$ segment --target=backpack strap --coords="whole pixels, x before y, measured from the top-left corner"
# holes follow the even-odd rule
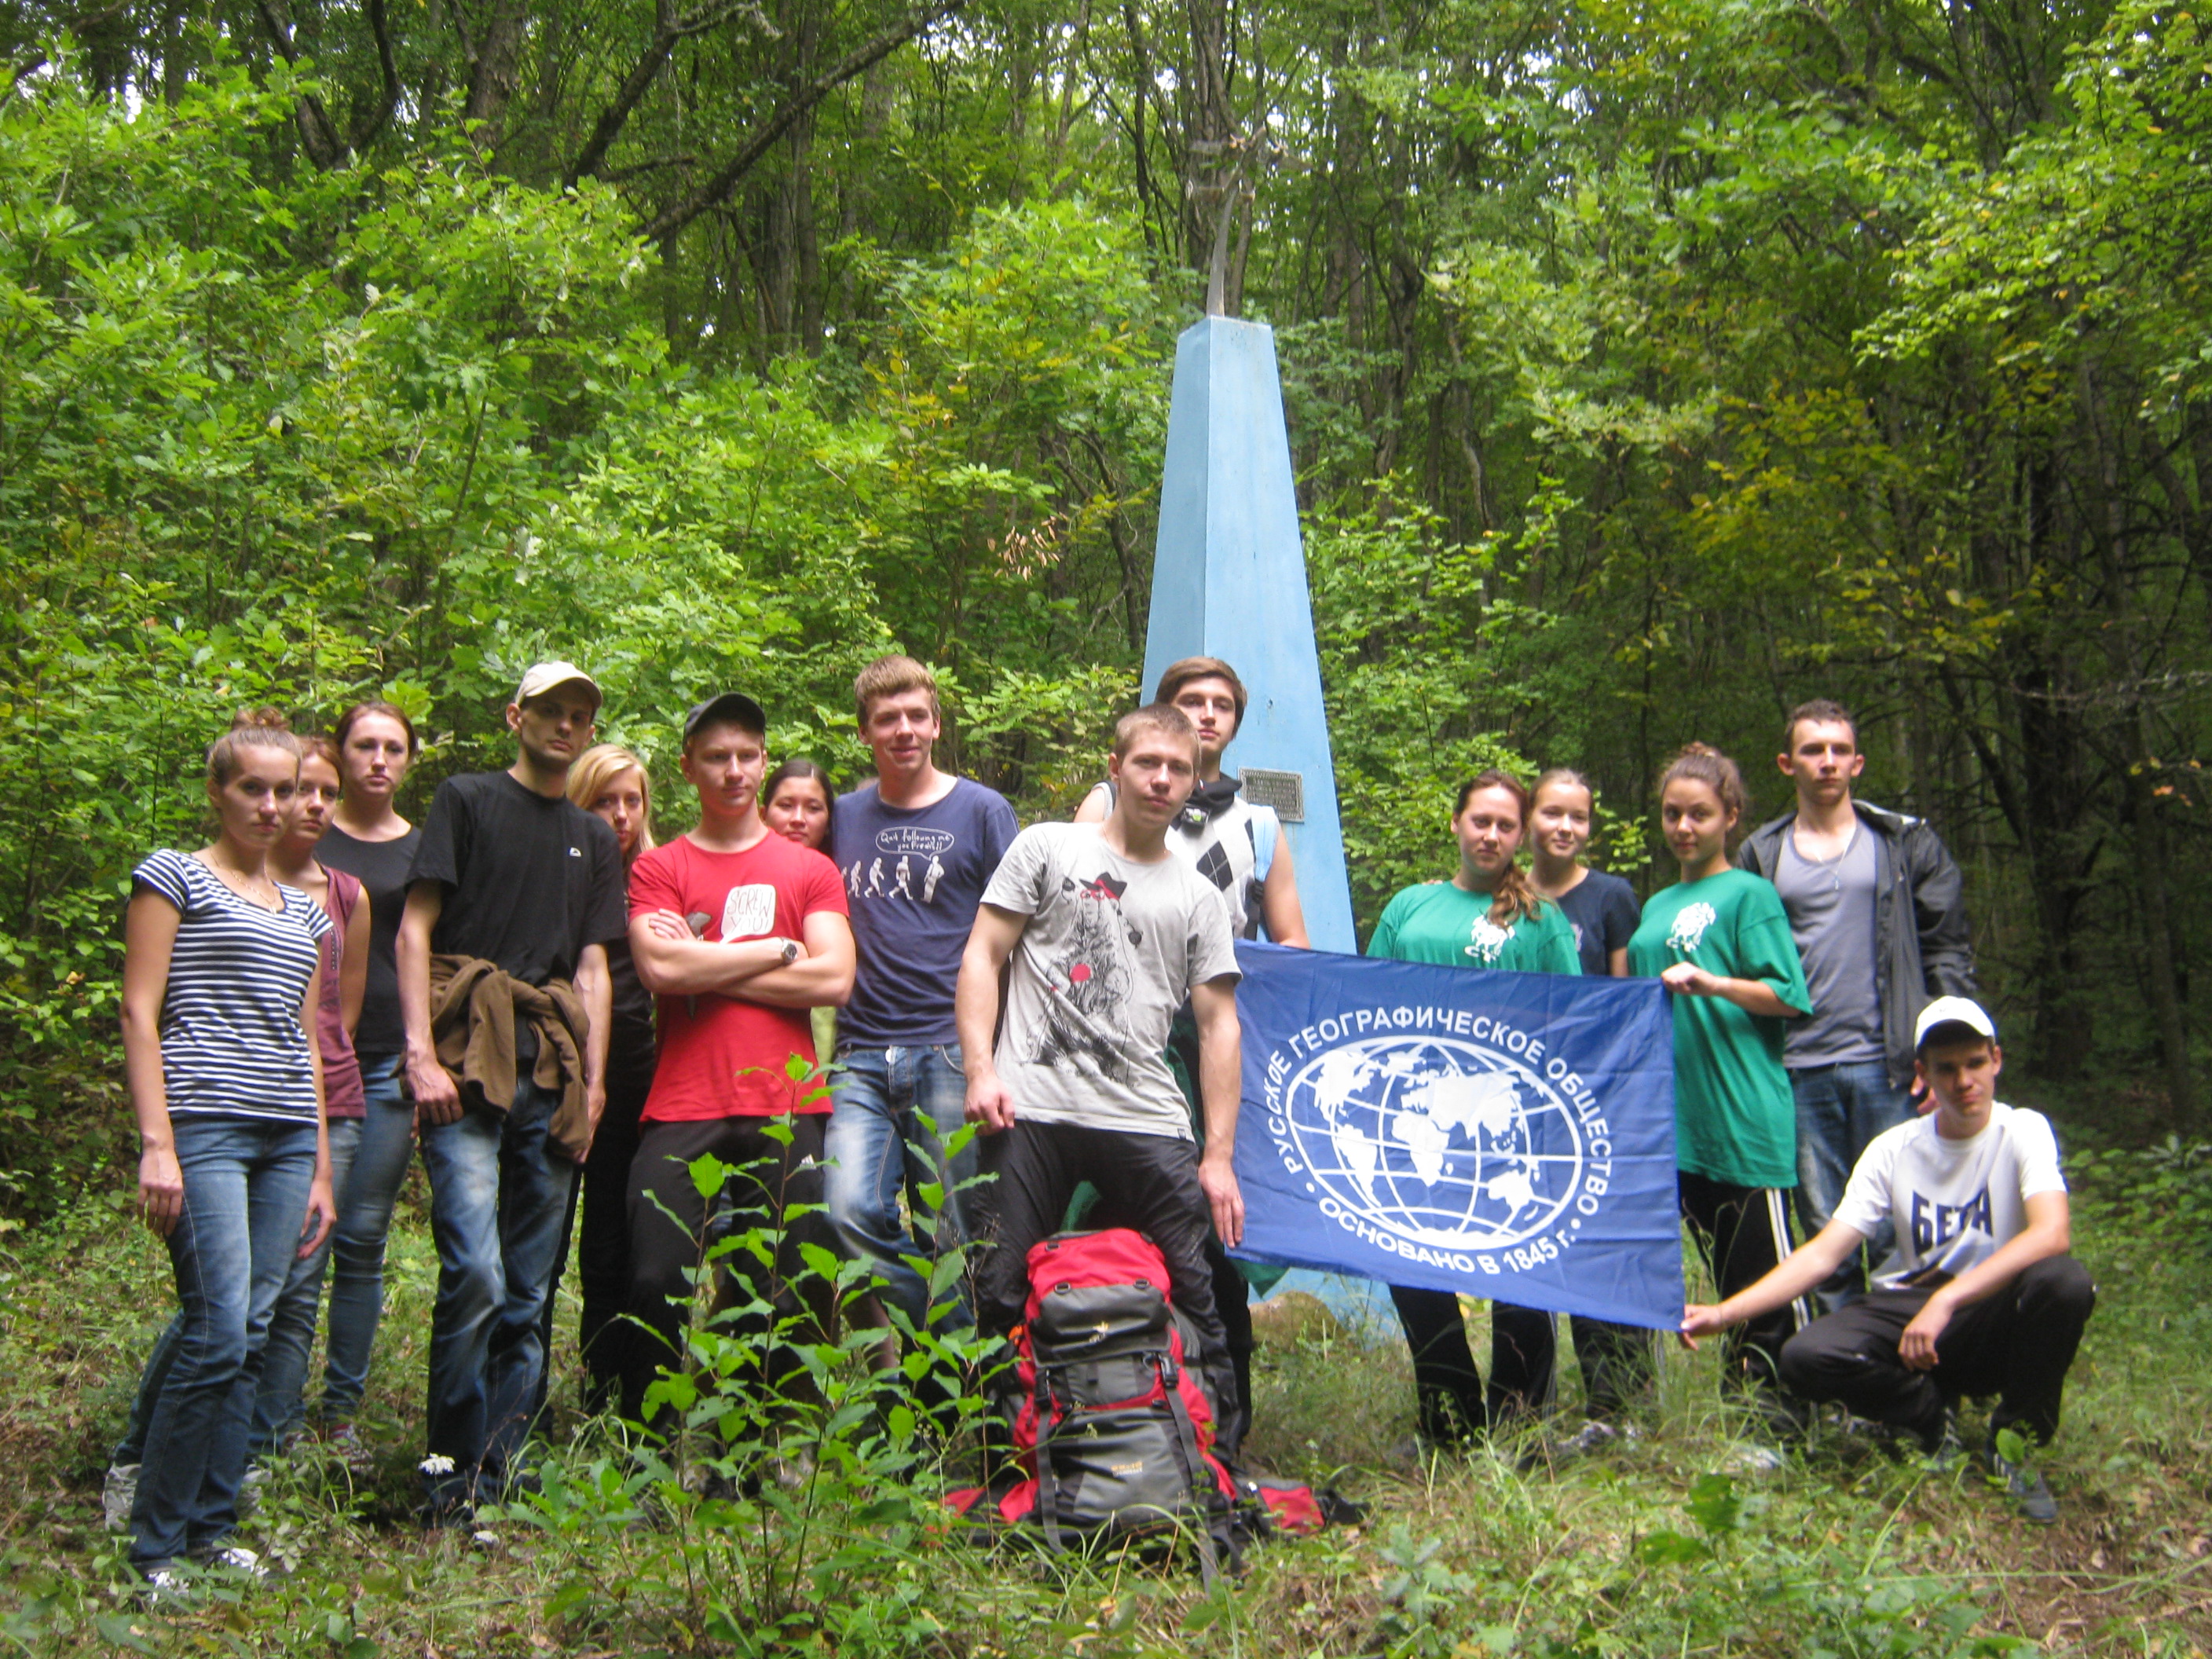
[[[1254,878],[1256,883],[1265,884],[1283,831],[1279,816],[1273,806],[1246,802],[1250,817],[1249,822],[1255,858]]]
[[[1052,1402],[1048,1368],[1038,1364],[1034,1394],[1034,1407],[1037,1429],[1035,1458],[1038,1516],[1044,1529],[1048,1547],[1056,1553],[1063,1548],[1059,1517],[1059,1485],[1052,1444],[1060,1423],[1047,1415]]]
[[[1211,1468],[1200,1449],[1194,1425],[1182,1395],[1174,1359],[1164,1352],[1159,1361],[1167,1407],[1177,1430],[1176,1443],[1187,1487],[1200,1506],[1196,1528],[1203,1585],[1210,1591],[1218,1577],[1218,1559],[1211,1521],[1217,1495]]]

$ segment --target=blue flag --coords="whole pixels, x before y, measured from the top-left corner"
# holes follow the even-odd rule
[[[1235,1163],[1247,1210],[1240,1255],[1665,1329],[1679,1324],[1684,1302],[1675,1171],[1671,1015],[1659,981],[1487,971],[1239,943],[1243,1091]]]

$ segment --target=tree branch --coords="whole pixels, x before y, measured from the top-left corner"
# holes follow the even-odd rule
[[[343,164],[347,151],[319,99],[311,93],[302,91],[295,109],[295,122],[310,159],[319,171],[331,171]],[[286,64],[296,67],[299,58],[289,24],[277,12],[272,0],[256,0],[257,12]]]
[[[357,111],[348,142],[349,149],[356,154],[363,150],[380,134],[400,99],[401,83],[389,28],[386,0],[363,0],[363,9],[375,42],[382,80],[380,96]]]
[[[740,13],[747,13],[769,40],[781,39],[781,32],[763,14],[757,0],[724,0],[688,17],[678,16],[669,0],[658,0],[653,38],[598,120],[587,140],[564,173],[563,187],[572,188],[581,178],[599,175],[606,154],[664,69],[678,40],[707,33]]]
[[[862,45],[811,82],[805,85],[696,192],[662,210],[641,228],[641,235],[659,242],[678,233],[702,214],[725,203],[744,177],[796,121],[840,86],[860,75],[920,33],[960,9],[965,0],[926,0],[922,7]]]

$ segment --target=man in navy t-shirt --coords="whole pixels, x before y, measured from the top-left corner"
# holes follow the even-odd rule
[[[869,664],[854,682],[860,727],[876,759],[877,782],[839,798],[828,851],[843,878],[859,960],[851,997],[839,1016],[833,1111],[826,1138],[830,1216],[846,1249],[873,1267],[884,1300],[918,1331],[929,1316],[929,1285],[902,1257],[933,1258],[969,1237],[961,1186],[977,1173],[974,1146],[947,1158],[941,1143],[963,1125],[966,1085],[952,1006],[959,966],[985,887],[1018,830],[1011,805],[996,791],[937,769],[932,754],[941,726],[936,682],[923,664],[896,654]],[[897,1203],[903,1186],[919,1239],[909,1235]],[[926,1186],[939,1189],[942,1201],[932,1204]]]

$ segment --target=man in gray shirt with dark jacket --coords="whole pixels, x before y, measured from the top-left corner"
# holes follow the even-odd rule
[[[1854,801],[1851,786],[1863,767],[1851,715],[1834,702],[1816,699],[1792,710],[1778,765],[1796,786],[1797,809],[1759,828],[1738,854],[1740,867],[1772,881],[1782,895],[1812,995],[1814,1013],[1791,1024],[1784,1054],[1797,1105],[1799,1220],[1809,1237],[1827,1225],[1853,1166],[1878,1134],[1912,1116],[1912,1036],[1918,1012],[1934,996],[1978,994],[1958,868],[1932,829],[1923,820]],[[1861,1263],[1846,1261],[1818,1292],[1825,1310],[1855,1298],[1863,1282]]]

